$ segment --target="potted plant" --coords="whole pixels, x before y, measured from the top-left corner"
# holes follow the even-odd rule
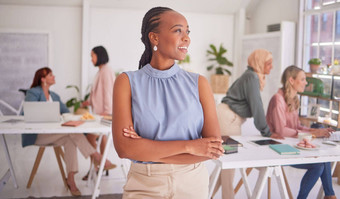
[[[85,107],[81,108],[81,106],[82,102],[86,101],[89,97],[90,93],[87,93],[83,99],[80,98],[80,90],[78,86],[74,85],[69,85],[65,87],[68,88],[74,88],[77,92],[77,97],[74,97],[70,99],[66,102],[66,106],[69,107],[67,108],[74,107],[74,113],[77,114],[85,114],[83,113],[88,112],[87,107]],[[87,89],[88,91],[89,87],[89,85]]]
[[[317,58],[313,58],[311,59],[310,59],[308,63],[310,66],[310,72],[313,73],[317,73],[318,70],[321,64],[321,59]]]
[[[228,51],[223,47],[222,43],[220,46],[218,51],[216,47],[216,46],[210,43],[210,47],[207,51],[208,62],[209,61],[213,63],[207,67],[208,72],[214,68],[215,68],[215,74],[211,75],[211,81],[210,81],[212,89],[214,93],[224,93],[228,90],[229,78],[230,74],[231,76],[231,71],[226,67],[232,67],[233,63],[228,60],[224,54]]]

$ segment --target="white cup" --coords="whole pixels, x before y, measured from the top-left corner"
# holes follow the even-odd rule
[[[299,132],[298,137],[300,141],[306,139],[304,140],[311,141],[313,140],[313,135],[309,133],[300,133]]]
[[[63,120],[66,121],[64,122],[69,121],[73,119],[73,114],[71,113],[64,113],[62,114]]]

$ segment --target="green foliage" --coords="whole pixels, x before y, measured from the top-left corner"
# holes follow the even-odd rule
[[[313,58],[309,60],[308,64],[312,64],[319,65],[321,64],[321,59],[317,58]]]
[[[224,72],[229,73],[227,74],[231,75],[231,72],[225,66],[233,67],[233,63],[228,60],[224,55],[227,51],[223,46],[222,44],[220,45],[219,50],[218,52],[217,49],[213,44],[210,44],[210,49],[207,50],[207,56],[209,61],[213,62],[211,65],[207,66],[207,70],[209,71],[215,68],[215,74],[224,74]]]
[[[77,96],[79,97],[74,97],[70,99],[66,102],[66,106],[69,108],[73,106],[74,106],[74,112],[76,112],[79,107],[80,109],[81,104],[89,98],[90,93],[87,93],[84,98],[85,99],[80,99],[80,90],[78,86],[74,85],[69,85],[65,87],[68,88],[74,88],[77,92]],[[89,87],[89,85],[87,89],[88,91]]]
[[[179,65],[185,63],[190,63],[190,56],[188,53],[185,58],[183,59],[185,60],[179,60],[178,63]]]

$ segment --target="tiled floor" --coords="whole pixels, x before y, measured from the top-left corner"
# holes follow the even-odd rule
[[[6,135],[6,139],[9,146],[10,153],[16,174],[17,179],[19,186],[18,190],[14,188],[12,179],[11,179],[0,194],[0,198],[25,198],[30,196],[37,197],[70,196],[70,193],[64,188],[53,150],[52,148],[47,148],[41,162],[40,166],[30,189],[26,189],[26,185],[39,147],[33,146],[22,148],[21,145],[21,139],[20,135]],[[111,146],[108,159],[119,166],[115,169],[110,171],[110,176],[104,176],[101,183],[101,193],[103,194],[122,193],[122,188],[125,181],[124,175],[120,166],[125,161],[121,161],[116,154],[112,145]],[[83,195],[92,195],[91,186],[88,187],[81,179],[86,173],[89,166],[89,159],[86,160],[79,152],[78,156],[79,166],[79,172],[76,176],[76,182]],[[286,174],[294,197],[296,197],[299,187],[299,183],[305,171],[300,170],[289,167],[285,167]],[[2,144],[0,144],[0,177],[7,171],[8,167]],[[273,179],[271,189],[271,198],[280,198],[275,179]],[[318,182],[310,194],[310,199],[315,199],[321,183]],[[253,188],[258,173],[255,169],[250,175],[249,180]],[[246,196],[243,185],[236,197],[238,199],[243,199],[247,197]],[[335,177],[333,180],[333,185],[337,196],[340,197],[340,185],[336,184]],[[267,198],[267,190],[266,187],[261,197],[263,199]],[[237,170],[235,178],[235,183],[241,178],[239,173]],[[206,162],[208,169],[212,169],[212,162]],[[219,199],[221,198],[220,190],[214,198]]]

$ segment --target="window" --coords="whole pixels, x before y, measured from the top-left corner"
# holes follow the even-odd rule
[[[334,64],[334,60],[340,60],[340,0],[304,0],[305,4],[304,11],[304,38],[303,63],[303,67],[305,71],[309,72],[309,68],[308,61],[312,58],[320,58],[322,61],[322,67],[330,66]]]

